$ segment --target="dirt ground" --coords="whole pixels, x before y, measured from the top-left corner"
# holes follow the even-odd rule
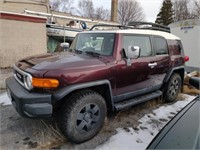
[[[137,121],[147,113],[151,113],[154,109],[164,105],[160,99],[156,99],[149,102],[144,103],[133,107],[127,110],[114,113],[108,115],[105,122],[103,129],[92,139],[84,143],[80,144],[74,144],[68,141],[59,133],[57,126],[54,120],[40,120],[28,119],[20,117],[13,107],[14,106],[0,106],[1,122],[1,126],[0,133],[1,137],[0,142],[0,150],[23,149],[93,149],[106,141],[114,134],[116,134],[116,128],[123,128],[128,131],[128,127],[132,127],[137,130],[137,126],[141,123]]]

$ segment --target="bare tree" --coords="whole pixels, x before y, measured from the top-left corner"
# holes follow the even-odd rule
[[[87,17],[93,19],[94,17],[94,6],[92,0],[80,0],[78,4],[78,9],[77,10],[78,14],[82,16],[83,17]]]
[[[143,21],[145,17],[144,12],[143,14],[143,10],[140,5],[136,0],[119,0],[118,9],[118,19],[119,23],[123,24],[121,25],[126,25],[131,21]]]
[[[189,18],[190,14],[188,9],[189,1],[190,0],[175,0],[173,6],[174,4],[174,21],[176,21],[185,20]]]
[[[174,0],[173,4],[174,14],[174,21],[179,21],[189,19],[196,19],[200,17],[200,13],[198,12],[200,12],[199,5],[200,7],[200,2],[199,2],[200,0]]]
[[[52,10],[57,11],[59,11],[59,6],[61,2],[60,0],[50,0],[49,3],[50,6]]]
[[[200,17],[200,0],[196,0],[198,1],[195,1],[195,13],[199,19]]]
[[[104,9],[104,7],[102,6],[98,7],[95,9],[95,14],[94,18],[97,19],[106,20],[110,20],[110,11],[108,9]]]
[[[49,2],[52,10],[57,11],[69,13],[73,14],[75,10],[75,8],[73,6],[74,0],[50,0]]]

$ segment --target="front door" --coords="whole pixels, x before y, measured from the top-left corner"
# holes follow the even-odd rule
[[[156,71],[157,61],[153,50],[151,37],[147,35],[124,35],[122,39],[123,44],[122,45],[124,51],[128,50],[128,46],[139,46],[141,50],[141,53],[139,58],[131,60],[131,66],[128,66],[126,62],[126,55],[116,66],[116,90],[115,101],[119,101],[130,97],[137,96],[141,94],[155,90],[155,88],[159,88],[157,84],[156,86],[155,79]]]

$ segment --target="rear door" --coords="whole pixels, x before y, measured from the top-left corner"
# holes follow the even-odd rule
[[[157,64],[154,69],[155,69],[155,74],[157,75],[153,77],[157,77],[155,79],[156,84],[162,84],[167,72],[169,71],[170,61],[169,53],[166,39],[162,37],[158,36],[155,36],[154,39],[154,45],[156,60]]]

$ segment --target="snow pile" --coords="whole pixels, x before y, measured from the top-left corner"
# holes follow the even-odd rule
[[[11,105],[11,102],[7,95],[7,93],[3,93],[1,94],[0,95],[0,105]]]
[[[147,114],[144,116],[139,120],[138,119],[139,125],[133,129],[132,127],[128,128],[128,131],[126,128],[126,132],[124,129],[120,128],[117,129],[117,134],[111,137],[108,141],[101,145],[96,148],[98,150],[108,150],[112,149],[119,150],[123,149],[124,150],[144,150],[153,139],[156,135],[173,117],[178,112],[185,106],[195,98],[195,96],[183,95],[182,93],[182,97],[185,99],[172,104],[167,104],[153,111],[151,114]]]

